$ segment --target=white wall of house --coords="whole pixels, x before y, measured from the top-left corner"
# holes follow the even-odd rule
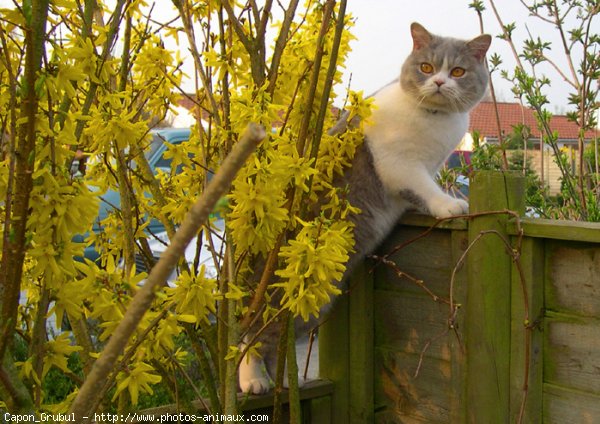
[[[473,138],[471,134],[467,132],[464,136],[457,148],[457,150],[470,151],[472,151],[474,147],[474,142]]]
[[[174,128],[188,128],[195,124],[195,118],[189,110],[184,107],[180,106],[173,106],[167,114],[166,121],[170,122],[170,126]]]

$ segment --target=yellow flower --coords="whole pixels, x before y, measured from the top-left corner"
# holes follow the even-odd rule
[[[208,312],[215,314],[216,310],[215,302],[220,298],[218,291],[217,280],[205,277],[206,270],[203,264],[197,273],[182,272],[177,279],[175,287],[167,289],[167,292],[176,305],[175,309],[178,314],[185,316],[191,315],[195,317],[197,323],[203,320],[208,322]]]
[[[153,394],[153,391],[151,385],[159,383],[161,379],[160,375],[153,374],[154,368],[148,364],[143,362],[139,362],[134,365],[132,369],[126,372],[119,372],[117,379],[118,382],[115,393],[112,399],[114,401],[122,391],[126,389],[128,391],[133,405],[137,405],[140,391]]]
[[[53,340],[48,341],[46,344],[44,359],[44,364],[42,373],[42,377],[45,376],[51,367],[55,366],[65,372],[69,372],[67,361],[69,356],[74,352],[83,350],[80,346],[73,346],[70,339],[70,333],[66,332],[63,332]]]
[[[345,265],[349,258],[348,254],[353,246],[352,225],[343,221],[329,221],[322,218],[318,218],[309,223],[301,222],[302,228],[294,240],[290,240],[287,246],[282,247],[279,255],[285,262],[285,268],[276,272],[284,281],[274,285],[283,288],[284,292],[282,303],[296,315],[300,315],[306,322],[310,315],[318,316],[321,308],[330,301],[330,296],[341,293],[334,283],[340,281],[345,270]]]

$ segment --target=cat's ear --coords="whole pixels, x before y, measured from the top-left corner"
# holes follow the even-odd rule
[[[433,37],[423,26],[415,22],[411,24],[411,33],[413,40],[413,50],[418,50],[429,45]]]
[[[490,35],[486,34],[483,34],[468,42],[467,45],[470,49],[474,56],[479,62],[483,61],[488,50],[491,44],[492,39]]]

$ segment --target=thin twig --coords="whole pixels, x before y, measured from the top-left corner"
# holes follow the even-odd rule
[[[399,245],[383,256],[372,256],[372,258],[392,268],[399,277],[406,277],[423,289],[437,302],[441,301],[449,305],[450,311],[447,321],[448,325],[446,329],[426,342],[420,353],[417,367],[414,374],[414,378],[418,377],[424,360],[424,356],[434,342],[447,335],[452,330],[457,338],[460,348],[464,351],[456,323],[456,319],[460,306],[454,302],[454,288],[457,273],[464,264],[469,253],[482,238],[489,235],[494,235],[501,240],[508,255],[516,267],[522,292],[524,308],[524,318],[525,340],[524,371],[522,387],[522,395],[519,413],[517,420],[519,424],[523,422],[529,387],[531,354],[531,332],[538,325],[530,323],[529,295],[526,284],[526,280],[521,261],[522,240],[524,234],[519,214],[510,210],[497,210],[465,215],[449,218],[440,219],[419,235]],[[443,222],[450,219],[465,218],[469,219],[477,217],[503,214],[511,216],[515,221],[517,233],[514,245],[502,234],[496,230],[481,231],[469,244],[453,268],[451,275],[448,301],[436,295],[425,285],[423,281],[409,275],[398,268],[397,264],[387,258],[391,255],[429,234]]]
[[[274,50],[268,75],[269,84],[267,90],[267,92],[273,95],[278,77],[279,66],[286,44],[287,46],[288,37],[293,19],[295,15],[299,0],[292,0],[287,9],[285,9],[284,19],[278,36],[276,41]]]
[[[249,340],[244,342],[245,347],[241,351],[238,359],[236,365],[238,368],[244,357],[248,351],[254,344],[260,335],[271,325],[278,319],[279,319],[284,312],[289,312],[288,309],[283,308],[278,310],[278,312],[265,323],[259,330],[252,334],[252,336]]]
[[[447,328],[439,334],[428,340],[425,345],[421,351],[419,356],[419,360],[413,376],[413,378],[417,378],[418,376],[424,360],[424,356],[427,351],[432,344],[436,341],[440,339],[448,334],[451,328]]]
[[[268,288],[278,264],[278,255],[284,237],[284,233],[281,233],[278,238],[273,248],[269,254],[257,288],[246,313],[241,323],[242,332],[248,329],[253,321],[264,300],[264,296]]]
[[[184,369],[177,359],[172,356],[169,357],[175,365],[179,370],[196,395],[198,399],[202,404],[206,411],[210,414],[212,414],[212,410],[205,400],[200,391],[194,383],[188,372]]]
[[[386,265],[395,271],[396,275],[400,278],[405,278],[407,279],[425,291],[435,302],[440,303],[451,304],[451,302],[444,298],[437,295],[432,291],[425,285],[424,281],[414,277],[407,273],[399,269],[396,263],[384,257],[380,257],[375,255],[371,255],[370,258],[380,262]]]
[[[504,144],[503,139],[502,129],[498,106],[497,98],[492,76],[492,72],[489,65],[487,58],[484,58],[484,62],[487,70],[489,82],[490,94],[492,99],[492,103],[494,107],[496,128],[497,132],[498,142],[501,147]],[[501,149],[503,169],[506,170],[509,168],[508,160],[506,154],[506,148]],[[480,27],[481,34],[484,34],[484,28],[482,12],[478,9],[477,11]]]
[[[309,334],[309,340],[308,349],[306,357],[306,362],[303,374],[303,380],[307,380],[310,363],[311,353],[312,355],[312,349],[315,338],[316,329],[312,329]]]
[[[317,45],[314,59],[312,65],[312,72],[305,104],[306,112],[303,117],[300,129],[297,138],[297,151],[303,158],[305,155],[305,149],[310,127],[310,123],[313,118],[311,111],[316,97],[316,93],[319,82],[319,78],[321,74],[321,65],[323,57],[325,53],[324,48],[324,40],[327,35],[335,4],[335,0],[327,0],[323,8],[323,13],[321,25],[316,43]]]

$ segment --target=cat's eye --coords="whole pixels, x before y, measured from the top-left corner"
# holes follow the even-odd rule
[[[466,72],[464,68],[457,67],[453,69],[452,68],[451,75],[452,77],[456,77],[457,78],[462,77],[465,73]]]
[[[434,69],[432,65],[428,63],[423,63],[420,65],[420,69],[423,73],[428,74],[429,74],[433,73]]]

